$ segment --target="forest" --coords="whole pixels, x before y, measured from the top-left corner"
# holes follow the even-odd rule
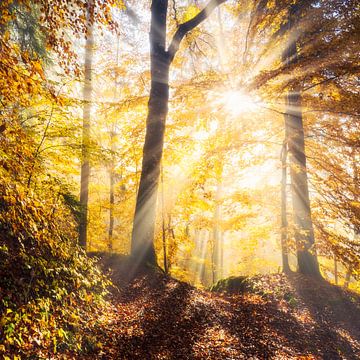
[[[53,359],[360,359],[360,2],[356,0],[0,0],[0,357],[5,360]]]

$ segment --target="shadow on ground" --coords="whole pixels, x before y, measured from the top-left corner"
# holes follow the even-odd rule
[[[105,343],[102,349],[94,358],[111,359],[292,359],[307,355],[307,359],[360,359],[360,299],[356,294],[345,291],[324,281],[313,280],[306,277],[294,274],[289,275],[275,274],[256,278],[256,291],[241,293],[216,293],[199,290],[169,277],[160,271],[145,269],[129,269],[129,259],[114,255],[102,259],[103,268],[111,268],[113,281],[115,286],[111,301],[114,309],[112,316],[101,331]]]

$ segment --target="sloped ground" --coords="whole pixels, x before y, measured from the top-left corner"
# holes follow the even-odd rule
[[[342,290],[323,281],[316,281],[295,274],[287,277],[282,274],[278,274],[254,278],[253,292],[242,294],[219,294],[200,290],[170,278],[159,272],[141,272],[130,282],[123,276],[131,274],[125,260],[115,257],[106,260],[104,265],[113,269],[113,280],[117,287],[113,290],[111,310],[104,327],[99,327],[95,336],[99,344],[92,354],[88,354],[83,358],[114,359],[360,359],[360,298],[356,295]]]

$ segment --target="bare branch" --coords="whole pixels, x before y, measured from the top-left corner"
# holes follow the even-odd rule
[[[214,9],[226,1],[227,0],[210,0],[208,4],[193,18],[186,22],[179,25],[175,34],[173,37],[169,47],[167,53],[170,63],[172,62],[181,42],[185,35],[199,25],[203,21],[208,18]]]

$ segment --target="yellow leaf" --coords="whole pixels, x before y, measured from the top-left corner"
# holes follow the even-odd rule
[[[39,75],[40,75],[43,80],[45,80],[45,78],[42,66],[41,65],[39,62],[34,62],[33,65],[33,67]]]
[[[183,18],[182,22],[184,22],[188,21],[196,16],[199,12],[199,8],[195,5],[190,5],[186,10],[184,14],[183,13]]]

